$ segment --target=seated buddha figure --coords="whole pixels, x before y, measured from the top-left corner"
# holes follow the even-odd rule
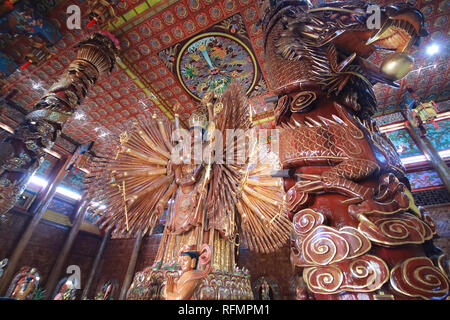
[[[181,270],[182,274],[176,284],[172,275],[168,275],[166,285],[163,289],[162,295],[165,300],[192,300],[195,291],[201,282],[202,279],[209,273],[210,269],[209,264],[205,270],[198,270],[199,259],[208,263],[210,259],[202,259],[204,249],[201,253],[195,250],[195,246],[184,246],[181,250],[179,259],[181,266]],[[210,256],[210,250],[208,250],[209,254]]]

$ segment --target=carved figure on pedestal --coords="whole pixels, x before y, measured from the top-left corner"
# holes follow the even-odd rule
[[[14,278],[7,293],[7,296],[14,298],[18,300],[32,300],[34,293],[38,286],[40,279],[39,275],[36,268],[31,268],[27,266],[26,267],[22,267],[18,274]]]
[[[211,249],[211,266],[215,269],[206,279],[207,284],[200,291],[198,299],[221,299],[251,297],[250,282],[247,276],[234,276],[235,254],[238,236],[250,250],[266,253],[273,252],[287,243],[289,236],[289,221],[283,210],[282,178],[270,176],[271,170],[279,168],[278,158],[258,143],[256,132],[251,130],[252,126],[250,109],[242,86],[236,81],[230,83],[222,95],[212,91],[205,94],[198,109],[193,112],[189,120],[189,130],[180,127],[179,114],[175,113],[175,123],[149,119],[138,124],[131,131],[123,134],[117,156],[112,159],[98,159],[89,179],[92,198],[110,204],[103,217],[102,227],[115,228],[115,233],[133,235],[140,229],[146,233],[151,231],[167,207],[167,222],[155,261],[161,261],[162,270],[155,270],[149,278],[154,280],[155,286],[169,271],[164,266],[178,257],[179,251],[184,245],[209,245]],[[135,284],[131,287],[134,295],[140,290],[148,297],[156,290],[147,289],[139,278],[135,276]],[[226,279],[240,287],[228,288],[221,282],[215,281],[215,277]],[[178,288],[169,280],[170,293]],[[187,152],[179,152],[186,147],[193,147]],[[179,132],[179,137],[170,135]]]
[[[201,252],[196,251],[194,246],[185,246],[180,253],[181,275],[179,278],[177,283],[174,282],[173,276],[169,275],[162,293],[163,297],[167,300],[189,300],[193,299],[194,292],[198,287],[201,281],[208,275],[211,270],[210,262],[211,256],[211,248],[207,245],[203,245]],[[205,270],[198,270],[199,260],[201,265],[205,266]]]

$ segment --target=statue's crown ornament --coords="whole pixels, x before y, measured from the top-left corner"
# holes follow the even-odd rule
[[[189,119],[189,128],[193,128],[198,127],[204,129],[208,128],[207,127],[208,121],[207,110],[204,106],[200,106],[194,111],[193,111]]]
[[[181,248],[180,248],[178,256],[179,254],[179,256],[184,252],[197,251],[197,245],[195,244],[191,244],[193,245],[185,245]]]

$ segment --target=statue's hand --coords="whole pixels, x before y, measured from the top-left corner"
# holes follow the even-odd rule
[[[167,164],[167,175],[172,175],[170,174],[174,173],[174,168],[173,164],[171,160],[169,160]]]

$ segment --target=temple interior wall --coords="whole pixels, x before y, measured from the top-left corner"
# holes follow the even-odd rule
[[[289,259],[289,249],[285,247],[278,252],[266,255],[251,252],[246,249],[240,249],[237,261],[239,266],[248,268],[251,275],[252,286],[262,277],[271,279],[279,286],[280,299],[295,299],[295,284]],[[29,266],[37,268],[42,279],[40,284],[44,285],[52,269],[54,263],[69,232],[68,228],[43,220],[38,226],[23,254],[18,266]],[[135,239],[110,239],[106,246],[88,296],[92,299],[106,281],[111,280],[116,282],[118,286],[113,296],[114,300],[118,298],[119,291],[125,276]],[[81,270],[81,279],[82,285],[86,283],[96,254],[101,242],[101,237],[84,232],[80,232],[77,236],[67,259],[66,265],[78,265]],[[9,256],[23,231],[29,217],[23,214],[9,212],[0,217],[0,258]],[[439,236],[433,241],[450,257],[450,225],[449,221],[450,203],[424,206],[436,223]],[[162,234],[155,234],[143,239],[135,271],[140,271],[152,265],[158,249]],[[60,279],[65,276],[63,269]]]

